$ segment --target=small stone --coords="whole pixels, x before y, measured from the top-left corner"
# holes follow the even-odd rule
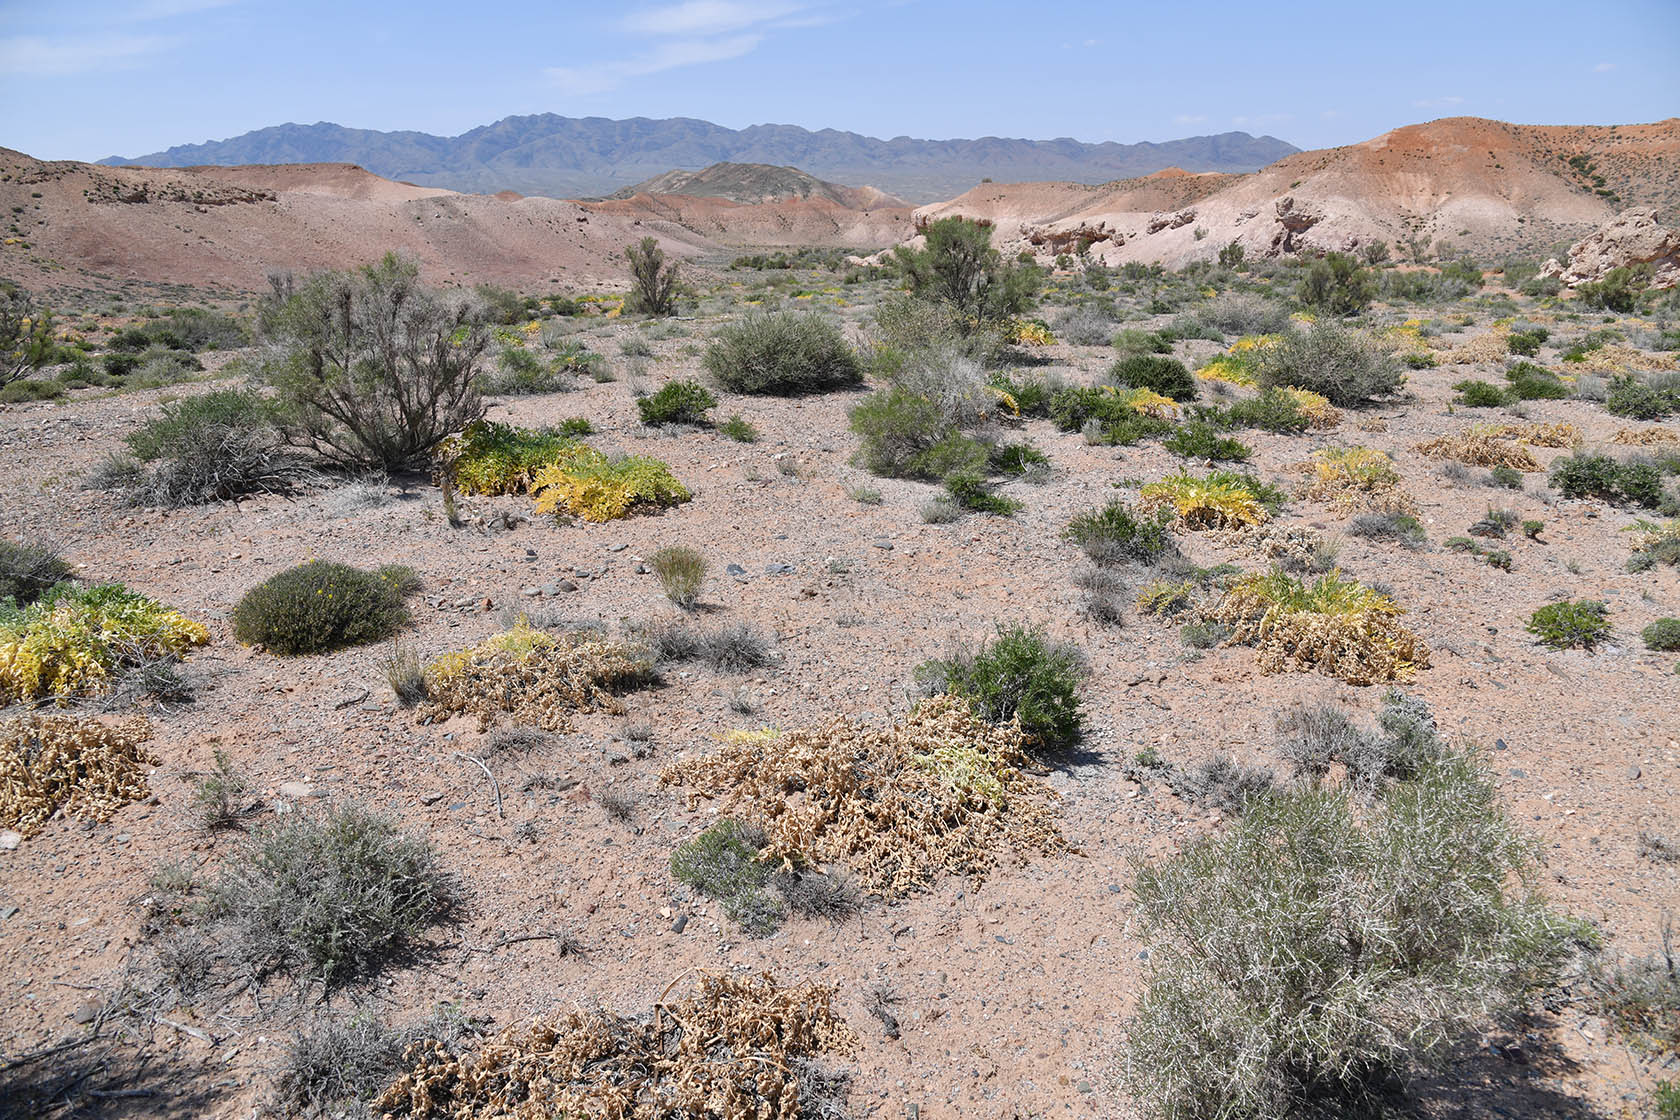
[[[10,907],[0,908],[0,920],[8,920],[20,912],[20,908],[16,906],[8,906]]]
[[[0,850],[13,850],[19,846],[23,838],[20,832],[12,830],[0,831]]]
[[[73,1022],[84,1025],[92,1022],[98,1018],[103,1009],[103,1003],[96,998],[83,1001],[77,1005],[72,1014]]]
[[[521,594],[529,598],[535,598],[541,594],[541,588],[534,586],[523,588]]]
[[[689,918],[687,914],[682,914],[676,918],[671,927],[673,933],[682,933],[688,923]]]
[[[628,546],[624,543],[615,543],[607,546],[607,551],[616,553],[624,551]]]
[[[440,791],[421,795],[420,800],[422,804],[428,806],[433,805],[442,799],[443,795]]]
[[[1630,765],[1627,771],[1627,777],[1629,781],[1638,781],[1642,775],[1642,770],[1640,766],[1636,765]]]
[[[1508,746],[1502,738],[1496,738],[1494,742],[1495,751],[1504,751],[1508,749]]]
[[[118,833],[113,838],[113,842],[123,846],[131,842],[131,836],[126,833]]]
[[[893,542],[889,540],[877,540],[873,542],[873,546],[879,549],[886,550],[893,550],[894,546]]]
[[[283,783],[279,788],[279,793],[281,797],[292,800],[300,800],[318,796],[316,789],[307,782],[297,781]]]
[[[579,590],[578,584],[570,580],[562,580],[557,583],[558,589],[562,592],[575,592]]]

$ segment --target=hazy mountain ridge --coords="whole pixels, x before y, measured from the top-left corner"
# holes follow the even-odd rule
[[[111,156],[102,164],[171,167],[273,163],[350,162],[389,178],[462,191],[485,193],[509,189],[532,196],[581,197],[604,195],[679,168],[727,162],[796,166],[815,177],[840,183],[867,183],[919,203],[952,197],[988,177],[1001,181],[1054,179],[1097,183],[1144,175],[1173,165],[1193,171],[1253,171],[1300,149],[1273,137],[1237,132],[1133,144],[999,138],[920,140],[902,136],[885,140],[833,129],[811,130],[789,125],[758,125],[736,130],[692,118],[610,120],[544,114],[510,117],[450,138],[414,131],[381,132],[326,123],[277,125],[224,140],[176,147],[131,159]]]

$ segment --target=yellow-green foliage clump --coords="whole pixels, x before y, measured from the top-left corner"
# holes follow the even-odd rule
[[[1333,571],[1308,584],[1274,568],[1270,573],[1248,575],[1234,582],[1218,604],[1206,612],[1208,618],[1232,629],[1227,643],[1255,646],[1263,672],[1314,671],[1360,686],[1402,679],[1429,665],[1428,645],[1397,621],[1405,610],[1387,596]]]
[[[1313,391],[1283,385],[1279,390],[1294,401],[1312,429],[1326,429],[1335,427],[1342,420],[1342,412],[1332,405],[1327,397]]]
[[[27,607],[18,608],[11,600],[0,601],[0,704],[52,697],[62,703],[72,696],[101,693],[120,672],[146,662],[179,653],[209,640],[206,627],[142,595],[115,584],[84,587],[64,582]]]
[[[556,633],[535,629],[522,619],[515,626],[476,645],[435,659],[424,670],[427,705],[422,713],[440,718],[456,713],[476,713],[485,727],[504,715],[552,731],[569,731],[573,714],[593,711],[622,712],[614,693],[646,684],[652,679],[652,664],[644,650],[591,633]]]
[[[1026,739],[1015,720],[996,726],[977,717],[962,699],[941,695],[922,702],[900,724],[882,731],[836,718],[820,726],[774,736],[731,736],[713,754],[682,760],[666,768],[661,781],[689,786],[691,804],[706,796],[727,799],[722,811],[759,824],[768,839],[764,854],[788,867],[846,864],[869,891],[893,898],[926,888],[941,871],[980,877],[997,863],[999,846],[1046,853],[1066,846],[1053,819],[1054,791],[1024,774]]]
[[[623,517],[631,513],[679,504],[690,500],[691,493],[660,460],[637,455],[613,459],[586,445],[578,444],[561,452],[555,460],[538,470],[530,486],[539,513],[576,517],[591,522],[602,522]]]
[[[1196,376],[1204,380],[1225,382],[1236,386],[1252,388],[1257,387],[1257,378],[1248,364],[1240,355],[1226,354],[1213,359],[1196,371]]]
[[[0,722],[0,825],[30,837],[57,812],[85,819],[105,820],[120,806],[149,796],[145,769],[161,762],[142,747],[152,734],[144,718],[109,724],[91,718],[64,716],[27,716]]]
[[[372,1102],[373,1113],[391,1120],[455,1120],[505,1118],[593,1117],[634,1120],[716,1117],[734,1120],[793,1120],[824,1115],[801,1103],[821,1096],[801,1082],[820,1075],[813,1059],[826,1052],[842,1055],[855,1051],[857,1038],[831,1007],[835,988],[813,984],[782,986],[767,972],[754,977],[702,972],[688,998],[658,1004],[648,1015],[621,1016],[600,1008],[568,1010],[549,1020],[509,1028],[465,1054],[434,1040],[417,1045],[405,1054],[405,1071]]]
[[[1049,328],[1041,322],[1018,320],[1011,325],[1010,340],[1018,345],[1047,346],[1053,344],[1055,340]]]
[[[1376,512],[1416,513],[1415,501],[1400,487],[1400,477],[1390,457],[1380,450],[1363,447],[1323,449],[1314,453],[1308,466],[1309,478],[1302,496],[1327,502],[1343,513]]]
[[[1179,416],[1180,410],[1178,404],[1168,397],[1148,388],[1115,389],[1111,387],[1104,387],[1112,390],[1123,404],[1139,414],[1161,420],[1174,420]]]
[[[463,493],[489,495],[523,492],[529,489],[537,472],[577,446],[579,441],[551,431],[523,429],[496,422],[478,421],[468,426],[460,435],[452,437],[440,447],[439,457],[452,462],[456,484]]]
[[[1208,529],[1235,528],[1260,524],[1269,519],[1269,512],[1245,475],[1228,471],[1214,471],[1202,479],[1183,471],[1145,486],[1140,490],[1140,505],[1146,512],[1169,507],[1176,513],[1178,524],[1187,529]]]

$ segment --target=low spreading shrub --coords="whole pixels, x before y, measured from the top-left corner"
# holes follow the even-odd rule
[[[1387,595],[1333,571],[1308,584],[1275,568],[1269,573],[1249,575],[1236,580],[1206,616],[1231,628],[1230,643],[1255,646],[1262,672],[1314,671],[1361,686],[1398,680],[1429,664],[1428,645],[1398,622],[1403,610]]]
[[[530,484],[537,512],[562,517],[576,517],[589,522],[604,522],[640,512],[676,505],[690,500],[691,493],[660,460],[639,456],[611,458],[586,445],[578,444],[561,452],[556,460],[539,469]]]
[[[1661,471],[1655,466],[1644,463],[1620,463],[1609,455],[1578,451],[1568,456],[1557,459],[1552,466],[1549,483],[1566,498],[1594,497],[1613,503],[1625,503],[1654,508],[1661,507],[1663,500],[1663,483]]]
[[[721,387],[732,392],[787,396],[827,392],[855,386],[862,382],[861,364],[833,321],[817,313],[755,313],[725,326],[717,332],[702,359],[705,370]]]
[[[638,399],[636,403],[643,423],[652,426],[671,424],[705,425],[709,422],[706,413],[718,403],[716,398],[703,386],[696,382],[679,380],[667,383],[658,392]]]
[[[1627,374],[1612,378],[1605,408],[1613,414],[1646,421],[1661,420],[1680,408],[1680,383],[1671,382],[1661,386],[1647,382],[1634,375]]]
[[[159,660],[180,656],[189,648],[209,641],[205,626],[118,584],[83,586],[61,582],[24,607],[0,598],[0,704],[50,697],[62,703],[71,697],[105,692],[122,674]]]
[[[720,904],[726,916],[751,936],[766,936],[779,928],[786,914],[782,900],[768,888],[773,867],[759,856],[765,841],[765,836],[726,816],[691,840],[677,846],[669,860],[672,877]]]
[[[1118,359],[1108,372],[1108,378],[1114,383],[1136,389],[1148,389],[1176,401],[1193,401],[1200,395],[1195,379],[1182,363],[1172,358],[1156,354],[1134,354]]]
[[[1518,400],[1556,400],[1567,399],[1570,395],[1570,388],[1553,372],[1528,361],[1520,361],[1508,368],[1505,375],[1509,385],[1508,395]]]
[[[394,822],[354,803],[345,803],[318,815],[294,814],[258,831],[223,867],[210,892],[209,913],[233,927],[244,962],[258,971],[285,969],[333,985],[377,972],[387,961],[412,949],[426,929],[458,912],[462,902],[461,886],[441,865],[430,843],[402,833]]]
[[[1639,534],[1627,564],[1628,570],[1634,572],[1648,571],[1660,564],[1680,567],[1680,518],[1660,524],[1641,519],[1631,528]]]
[[[1498,407],[1507,403],[1507,391],[1491,383],[1479,380],[1470,379],[1458,382],[1453,386],[1459,395],[1456,400],[1457,404],[1471,408]]]
[[[440,459],[451,463],[455,485],[464,493],[490,495],[524,492],[529,489],[538,471],[578,446],[576,439],[552,430],[532,430],[492,421],[477,421],[438,447]]]
[[[1300,400],[1285,388],[1273,387],[1262,390],[1257,396],[1232,403],[1225,413],[1226,422],[1235,427],[1254,428],[1281,434],[1297,434],[1312,426],[1312,420],[1305,411]]]
[[[1251,476],[1235,471],[1214,471],[1204,477],[1197,477],[1187,472],[1179,472],[1140,489],[1140,507],[1147,512],[1170,510],[1177,523],[1187,529],[1219,529],[1258,525],[1268,520],[1281,500],[1280,493]]]
[[[1368,539],[1397,543],[1409,548],[1419,548],[1428,538],[1422,523],[1416,516],[1406,513],[1389,512],[1360,514],[1350,521],[1347,531],[1351,535]]]
[[[1073,517],[1064,532],[1066,538],[1079,546],[1093,562],[1107,567],[1125,563],[1154,564],[1175,547],[1169,529],[1173,516],[1161,509],[1151,514],[1139,513],[1116,498],[1102,508]]]
[[[623,714],[616,693],[645,686],[654,679],[654,667],[644,647],[613,641],[594,631],[554,632],[533,628],[522,618],[509,629],[468,648],[440,656],[425,666],[424,677],[427,702],[421,714],[442,718],[457,713],[475,714],[487,728],[504,716],[553,732],[570,731],[575,713],[598,711]]]
[[[926,661],[914,671],[918,683],[931,694],[948,694],[966,700],[980,718],[999,725],[1018,717],[1021,730],[1044,750],[1058,750],[1077,742],[1083,729],[1083,714],[1077,690],[1087,671],[1082,652],[1074,645],[1050,641],[1044,631],[1019,624],[999,624],[994,639],[975,648],[961,643],[945,658]]]
[[[1180,425],[1161,443],[1164,449],[1186,458],[1214,461],[1245,461],[1253,451],[1238,439],[1220,435],[1209,422],[1193,420]]]
[[[24,540],[18,541],[0,536],[0,602],[10,599],[18,606],[26,607],[37,600],[54,586],[70,577],[72,569],[55,548],[41,541]]]
[[[1340,512],[1385,512],[1416,513],[1415,502],[1403,488],[1392,458],[1380,450],[1364,447],[1327,448],[1313,453],[1309,464],[1311,472],[1302,493],[1305,497],[1328,502]]]
[[[242,390],[218,390],[165,405],[159,415],[125,437],[133,462],[106,476],[132,503],[173,507],[228,499],[251,493],[283,492],[309,476],[304,464],[284,446],[269,404],[258,394]]]
[[[1641,632],[1641,637],[1648,649],[1669,652],[1680,650],[1680,619],[1672,618],[1661,618],[1646,626]]]
[[[852,429],[860,436],[859,461],[869,472],[885,477],[939,479],[961,470],[977,471],[984,466],[989,452],[983,444],[959,431],[938,403],[902,385],[874,392],[852,409],[850,419]]]
[[[316,560],[285,570],[244,593],[230,615],[237,640],[286,656],[320,653],[386,639],[411,620],[403,599],[418,588],[418,579],[411,569],[393,564],[370,573],[344,564]]]
[[[1607,618],[1608,608],[1602,601],[1581,600],[1553,603],[1536,610],[1525,628],[1544,644],[1555,650],[1578,648],[1590,650],[1610,636],[1612,628]]]

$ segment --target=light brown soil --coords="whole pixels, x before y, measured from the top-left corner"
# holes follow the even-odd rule
[[[215,863],[238,841],[195,829],[188,780],[222,746],[255,778],[272,813],[283,782],[307,782],[322,799],[366,801],[431,839],[470,886],[472,915],[417,964],[332,1001],[404,1023],[446,1001],[499,1027],[593,1000],[636,1013],[695,968],[753,968],[840,985],[837,1007],[863,1037],[852,1104],[858,1116],[1131,1115],[1110,1080],[1123,1025],[1144,977],[1126,889],[1136,862],[1218,826],[1160,788],[1122,779],[1118,762],[1146,746],[1185,763],[1223,752],[1270,765],[1273,718],[1295,701],[1335,697],[1369,720],[1381,695],[1310,675],[1260,676],[1246,647],[1189,656],[1171,625],[1138,616],[1123,629],[1095,628],[1078,615],[1077,551],[1058,537],[1070,517],[1180,465],[1160,447],[1097,448],[1035,420],[1025,430],[1056,468],[1047,486],[1009,485],[1027,507],[1016,516],[928,526],[916,515],[931,486],[869,478],[850,465],[849,394],[795,401],[726,398],[716,415],[738,412],[763,431],[762,443],[741,446],[708,431],[661,434],[640,427],[627,385],[580,383],[580,391],[497,404],[492,416],[534,426],[584,414],[604,432],[594,443],[665,458],[697,496],[666,515],[599,525],[524,524],[512,531],[448,528],[433,490],[419,484],[381,508],[336,515],[331,491],[169,512],[126,510],[82,481],[166,392],[0,408],[1,498],[11,530],[52,535],[90,579],[122,581],[211,624],[212,643],[187,663],[198,703],[156,715],[154,797],[91,829],[60,820],[1,857],[0,958],[0,1053],[14,1054],[80,1035],[72,1015],[90,999],[109,999],[139,932],[136,902],[160,862]],[[1525,494],[1447,482],[1414,444],[1463,429],[1472,417],[1447,414],[1452,384],[1472,370],[1449,366],[1412,375],[1417,402],[1370,412],[1386,430],[1337,429],[1296,438],[1247,433],[1261,475],[1278,478],[1317,447],[1362,443],[1390,450],[1421,508],[1433,546],[1416,554],[1347,537],[1340,562],[1360,578],[1387,581],[1435,658],[1409,687],[1430,704],[1446,735],[1485,746],[1503,803],[1538,842],[1557,904],[1602,926],[1613,952],[1655,952],[1661,915],[1680,901],[1680,868],[1636,856],[1640,831],[1680,837],[1675,656],[1644,651],[1638,629],[1680,604],[1680,572],[1626,573],[1628,513],[1588,501],[1554,501],[1532,475]],[[1042,621],[1090,653],[1089,733],[1082,751],[1050,771],[1077,854],[1003,866],[984,883],[943,880],[928,894],[835,925],[793,918],[774,937],[750,941],[670,878],[669,851],[712,819],[657,783],[660,766],[734,726],[805,726],[835,713],[876,722],[906,711],[913,667],[959,634],[977,638],[1010,619]],[[777,637],[778,665],[741,677],[687,665],[628,705],[654,728],[654,757],[630,758],[620,718],[592,715],[538,756],[496,763],[507,816],[472,763],[482,739],[472,720],[425,726],[391,702],[371,647],[288,661],[237,644],[225,616],[245,588],[307,558],[413,565],[426,582],[411,639],[427,654],[464,646],[496,630],[498,612],[537,606],[616,625],[675,614],[637,560],[664,544],[694,545],[712,560],[702,622],[749,621]],[[1578,1001],[1473,1040],[1447,1078],[1419,1087],[1429,1115],[1624,1116],[1649,1097],[1654,1071]],[[215,1039],[214,1047],[166,1025],[134,1044],[159,1064],[131,1082],[161,1095],[103,1102],[111,1115],[251,1117],[291,1031],[319,1010],[282,979],[238,995],[226,1008],[178,1008],[166,1016]],[[1522,630],[1531,611],[1559,593],[1608,601],[1616,639],[1597,653],[1545,651]],[[1511,573],[1439,549],[1493,504],[1546,520],[1544,543],[1513,539]],[[1588,402],[1536,402],[1532,419],[1572,421],[1597,442],[1625,424]],[[479,953],[502,937],[561,928],[576,934],[589,952],[562,958],[542,939]],[[660,378],[699,375],[688,341],[654,342]],[[1197,533],[1186,544],[1197,562],[1260,565],[1256,556]],[[901,1038],[886,1038],[865,1007],[880,984],[897,993]],[[1055,346],[1054,363],[1089,379],[1108,358],[1101,350]],[[1286,519],[1336,533],[1346,522],[1315,502],[1294,502]],[[522,497],[463,501],[467,520],[530,510]],[[633,819],[615,824],[596,801],[609,788],[636,795]],[[535,601],[521,591],[569,576],[581,590]],[[1522,1039],[1527,1065],[1502,1062],[1487,1046]],[[853,502],[847,485],[879,488],[880,506]],[[742,717],[730,705],[743,688],[759,710]],[[552,788],[524,788],[539,771]]]

